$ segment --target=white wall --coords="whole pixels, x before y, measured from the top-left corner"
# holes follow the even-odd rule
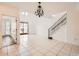
[[[67,24],[64,24],[64,25],[59,28],[61,29],[59,29],[52,35],[53,39],[55,39],[61,41],[68,42],[67,37]]]
[[[35,34],[39,36],[48,38],[48,28],[52,25],[53,21],[53,19],[46,18],[44,17],[40,17],[40,18],[35,16],[35,15],[29,13],[27,17],[26,15],[24,20],[24,16],[23,18],[21,14],[20,19],[21,20],[29,22],[29,34]]]
[[[45,16],[41,17],[40,18],[35,16],[36,15],[30,14],[29,12],[27,16],[24,17],[21,15],[20,20],[26,21],[29,22],[29,32],[30,34],[36,34],[38,36],[46,39],[48,39],[48,29],[50,28],[50,26],[52,26],[64,14],[64,12],[58,13],[53,15],[55,15],[55,17],[47,18]],[[63,38],[66,38],[64,37],[65,33],[62,32],[62,30],[61,31],[62,33],[63,33],[63,38],[62,39],[60,38],[61,40],[63,39],[64,40]],[[56,37],[55,39],[57,39]],[[64,30],[65,28],[63,29]],[[58,37],[59,38],[59,37]],[[59,39],[58,40],[59,40]]]
[[[79,26],[78,28],[79,22],[79,15],[78,17],[79,13],[79,6],[76,5],[76,3],[44,3],[43,5],[45,12],[45,14],[51,13],[52,14],[58,12],[56,13],[60,12],[67,11],[67,27],[66,25],[67,28],[67,42],[74,44],[79,45]],[[29,29],[30,27],[29,31],[30,29],[30,34],[33,34],[34,33],[38,35],[38,36],[47,37],[48,33],[47,35],[48,31],[47,33],[49,27],[53,22],[53,17],[52,20],[49,16],[49,18],[45,17],[38,18],[35,16],[31,14],[32,15],[29,14],[27,18],[28,21],[29,19]],[[53,36],[56,36],[54,37],[55,39],[59,40],[66,41],[64,38],[65,38],[65,34],[63,37],[62,35],[64,35],[62,33],[65,33],[65,29],[63,26],[64,29],[60,28],[62,29],[57,31],[63,31],[60,33],[61,32],[55,33],[57,34]],[[59,39],[57,39],[57,37],[58,35],[58,38],[59,38],[59,35],[60,34],[62,34],[60,37],[60,39]],[[61,37],[62,36],[62,39]]]
[[[24,16],[20,14],[20,21],[23,21],[28,22],[29,28],[29,34],[36,34],[36,22],[37,18],[33,15],[29,13],[28,14],[27,16]]]

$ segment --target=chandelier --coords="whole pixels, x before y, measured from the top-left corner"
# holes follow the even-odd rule
[[[44,15],[44,12],[41,5],[41,2],[38,2],[39,5],[38,6],[36,12],[35,10],[35,15],[39,17],[40,17]]]

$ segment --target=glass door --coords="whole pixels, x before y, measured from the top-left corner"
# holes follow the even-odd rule
[[[29,26],[28,22],[26,22],[22,21],[21,23],[20,21],[20,46],[27,47],[28,38],[29,30]],[[24,49],[24,48],[23,47],[23,49]]]
[[[28,29],[29,31],[28,26],[28,22],[20,22],[20,35],[24,35],[29,33],[29,32]]]
[[[2,39],[3,37],[2,43],[2,47],[8,46],[16,43],[16,17],[8,16],[2,16],[3,24],[3,35]]]

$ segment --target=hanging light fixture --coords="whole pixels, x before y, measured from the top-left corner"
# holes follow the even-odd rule
[[[41,2],[38,2],[39,5],[38,6],[37,10],[35,11],[35,15],[39,17],[43,16],[44,14],[44,12],[41,5]]]

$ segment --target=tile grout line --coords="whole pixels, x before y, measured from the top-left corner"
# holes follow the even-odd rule
[[[72,52],[72,50],[73,46],[72,48],[73,44],[71,47],[70,56],[72,56],[71,54]]]
[[[65,46],[65,42],[63,46],[56,55],[57,57],[58,55],[64,47]]]

